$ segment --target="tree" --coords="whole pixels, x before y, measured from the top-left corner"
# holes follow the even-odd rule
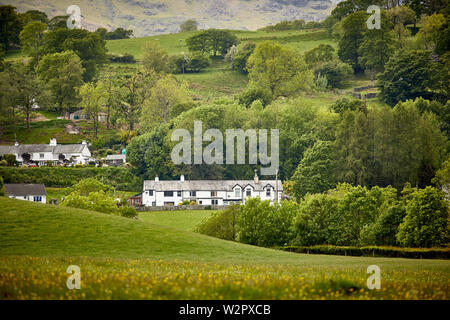
[[[94,135],[95,139],[97,137],[98,129],[98,120],[99,114],[104,108],[106,101],[106,97],[107,93],[105,88],[101,82],[96,85],[89,83],[87,83],[79,88],[79,93],[81,100],[80,105],[84,111],[84,113],[90,117],[93,121]]]
[[[236,70],[244,74],[248,74],[247,63],[248,59],[253,53],[257,45],[251,42],[247,42],[240,47],[234,55],[232,61],[232,66],[233,70]]]
[[[394,7],[386,11],[386,15],[394,25],[394,32],[397,36],[398,43],[400,44],[400,47],[404,47],[404,39],[410,35],[409,29],[406,29],[406,25],[411,24],[415,25],[416,21],[416,15],[414,11],[408,7],[403,5],[404,6],[400,6]]]
[[[22,110],[23,110],[26,116],[26,120],[27,130],[30,131],[30,117],[34,103],[40,103],[41,105],[45,105],[47,98],[47,93],[45,89],[45,85],[38,79],[35,73],[25,66],[21,64],[17,64],[9,71],[5,72],[2,83],[3,83],[2,88],[7,94],[9,104],[13,104],[17,106]]]
[[[338,51],[338,55],[341,60],[351,65],[355,72],[361,71],[361,66],[359,65],[358,56],[359,58],[358,51],[360,46],[363,40],[364,34],[364,30],[367,28],[366,25],[367,16],[365,12],[355,12],[344,18],[341,23],[342,35],[338,42],[339,47]]]
[[[118,89],[118,95],[114,102],[113,107],[117,116],[127,124],[129,131],[133,131],[136,123],[138,123],[142,112],[142,108],[145,100],[150,96],[151,90],[158,78],[154,71],[148,72],[142,72],[138,71],[126,80]]]
[[[343,116],[346,111],[355,111],[366,112],[367,110],[366,104],[363,100],[355,99],[341,98],[336,101],[330,108],[335,112]]]
[[[334,59],[335,54],[335,50],[331,45],[327,44],[320,44],[319,46],[314,48],[310,50],[305,53],[305,62],[311,67],[319,63],[327,62]]]
[[[319,75],[326,77],[327,83],[330,87],[335,88],[340,88],[344,86],[351,78],[353,74],[353,69],[349,64],[341,62],[338,58],[333,59],[333,60],[320,64],[316,67],[315,74]]]
[[[364,69],[378,72],[382,72],[385,65],[394,52],[396,46],[394,34],[391,30],[392,25],[384,13],[381,16],[380,29],[367,29],[357,50],[358,58],[358,64]]]
[[[0,7],[0,42],[2,46],[3,50],[8,51],[12,45],[19,45],[19,35],[22,28],[22,22],[19,15],[16,11],[16,8],[10,5],[4,5]]]
[[[19,36],[21,41],[24,52],[29,54],[34,60],[34,64],[38,64],[41,52],[41,48],[43,44],[43,39],[44,33],[47,29],[47,25],[39,21],[34,21],[24,27]]]
[[[174,76],[167,76],[158,80],[150,91],[150,96],[144,103],[140,123],[142,128],[147,129],[160,122],[167,123],[170,118],[171,109],[178,104],[190,101],[189,92],[185,84],[179,84]]]
[[[187,66],[192,72],[199,72],[203,69],[209,67],[211,64],[211,60],[205,55],[198,53],[197,53],[190,56],[189,59]]]
[[[292,49],[271,41],[264,41],[257,46],[254,52],[248,59],[247,66],[249,71],[250,85],[257,86],[270,91],[273,97],[284,95],[290,95],[301,91],[305,91],[311,89],[313,85],[313,74],[308,68],[301,55],[296,52]]]
[[[78,101],[77,88],[83,84],[82,75],[84,71],[79,57],[72,51],[63,51],[65,52],[45,55],[40,61],[36,69],[40,79],[46,82],[51,94],[51,99],[57,106],[58,111],[61,112],[70,110]]]
[[[43,22],[41,23],[48,24],[49,22],[49,20],[47,16],[44,12],[36,10],[30,10],[21,15],[22,22],[26,25],[36,21]]]
[[[445,16],[442,14],[434,14],[430,16],[424,16],[420,22],[422,26],[420,30],[417,35],[420,42],[424,45],[425,49],[431,49],[435,52],[440,38],[441,30],[446,22]]]
[[[196,20],[191,19],[184,21],[180,26],[180,32],[183,32],[196,31],[198,26],[198,22]]]
[[[80,57],[84,70],[83,79],[86,83],[92,80],[96,74],[99,67],[107,61],[106,46],[106,42],[100,38],[99,34],[82,29],[55,28],[57,29],[45,33],[44,37],[43,54],[58,53],[69,50],[74,52]]]
[[[298,200],[308,193],[320,193],[326,191],[335,187],[337,181],[335,172],[336,168],[334,147],[332,142],[322,141],[317,141],[312,148],[307,149],[291,180],[294,182],[293,191]]]
[[[413,50],[409,51],[398,51],[388,62],[385,67],[385,71],[379,76],[380,98],[390,105],[394,105],[400,101],[405,101],[409,99],[414,99],[418,97],[422,97],[427,99],[431,97],[432,93],[429,89],[429,84],[431,76],[432,64],[429,52],[418,50]]]
[[[406,216],[400,225],[396,240],[404,246],[415,247],[425,247],[442,246],[448,243],[449,232],[448,227],[449,208],[441,192],[433,187],[428,186],[424,189],[416,190],[410,195],[406,205]]]
[[[166,51],[162,48],[158,42],[154,41],[148,42],[145,46],[144,51],[144,55],[142,61],[144,68],[148,71],[152,70],[157,73],[167,73],[169,70],[169,57]]]
[[[237,37],[230,31],[226,30],[213,29],[205,30],[186,39],[186,43],[188,47],[191,52],[200,52],[204,54],[208,53],[212,53],[213,56],[217,56],[219,54],[225,56],[228,51],[233,45],[237,45],[239,41]]]
[[[226,240],[235,241],[237,240],[238,231],[237,224],[240,214],[240,206],[236,204],[232,204],[224,210],[218,211],[215,213],[208,219],[196,227],[196,232],[210,236]]]

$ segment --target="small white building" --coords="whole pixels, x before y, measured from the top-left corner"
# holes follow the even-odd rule
[[[177,205],[186,200],[195,202],[199,205],[228,205],[234,203],[240,203],[245,204],[247,198],[258,197],[262,200],[269,200],[272,202],[280,201],[282,196],[282,185],[281,181],[269,180],[259,180],[255,171],[255,176],[253,180],[201,180],[185,181],[183,174],[178,181],[161,181],[157,178],[144,181],[142,197],[142,205],[147,206],[168,206]]]
[[[37,163],[39,166],[44,165],[47,161],[51,161],[56,165],[65,161],[72,160],[73,163],[78,164],[85,164],[93,159],[91,157],[91,153],[85,140],[80,144],[58,144],[55,138],[51,139],[49,144],[27,144],[21,145],[16,142],[14,146],[0,146],[0,156],[4,156],[6,154],[14,154],[20,165],[31,162]]]
[[[46,190],[44,184],[4,184],[5,190],[6,195],[10,198],[18,199],[23,200],[35,202],[46,203]]]

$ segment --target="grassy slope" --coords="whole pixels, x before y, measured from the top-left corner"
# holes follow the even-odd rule
[[[182,230],[189,231],[194,231],[195,227],[201,223],[205,219],[209,218],[215,211],[213,210],[184,210],[182,211],[165,211],[161,212],[157,211],[153,212],[142,212],[138,215],[143,221],[164,226],[168,226]]]
[[[295,254],[220,240],[170,227],[82,210],[33,203],[0,197],[0,276],[0,299],[99,299],[187,299],[314,299],[318,298],[395,299],[448,299],[450,262],[441,260],[418,260]],[[374,264],[382,269],[382,290],[372,291],[365,289],[367,267]],[[82,290],[67,290],[66,285],[67,276],[66,267],[73,264],[79,265],[82,271]]]

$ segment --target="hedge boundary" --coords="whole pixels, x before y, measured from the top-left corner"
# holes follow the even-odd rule
[[[130,168],[114,167],[106,167],[102,168],[94,167],[84,167],[80,168],[68,167],[29,167],[25,168],[19,167],[0,167],[0,174],[3,178],[5,183],[41,183],[48,187],[69,187],[83,179],[88,178],[95,178],[109,185],[115,186],[117,190],[128,191],[133,191],[142,190],[143,179],[134,175]]]
[[[442,248],[409,248],[391,247],[371,246],[361,247],[341,246],[320,245],[316,246],[293,246],[277,247],[279,250],[297,253],[316,254],[341,255],[346,256],[359,256],[382,257],[409,258],[416,259],[450,259],[450,247]]]

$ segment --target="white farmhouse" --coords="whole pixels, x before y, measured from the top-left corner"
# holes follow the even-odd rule
[[[201,180],[185,181],[183,174],[178,181],[159,181],[159,179],[144,181],[144,186],[142,194],[142,205],[147,206],[168,206],[177,205],[185,200],[194,201],[199,205],[228,205],[234,203],[245,203],[248,198],[254,197],[258,197],[262,200],[269,200],[273,202],[281,200],[282,192],[282,185],[281,181],[271,180],[259,180],[255,171],[255,176],[253,180]]]
[[[46,203],[46,190],[44,184],[4,184],[5,190],[6,195],[10,198],[18,199],[23,200],[35,202]]]
[[[20,165],[33,161],[39,165],[44,165],[47,161],[51,161],[56,165],[59,163],[72,159],[75,164],[85,164],[93,159],[91,157],[91,153],[85,140],[80,144],[57,144],[56,138],[51,139],[49,144],[27,144],[21,145],[16,142],[14,146],[0,146],[0,156],[4,156],[6,154],[14,154]]]

